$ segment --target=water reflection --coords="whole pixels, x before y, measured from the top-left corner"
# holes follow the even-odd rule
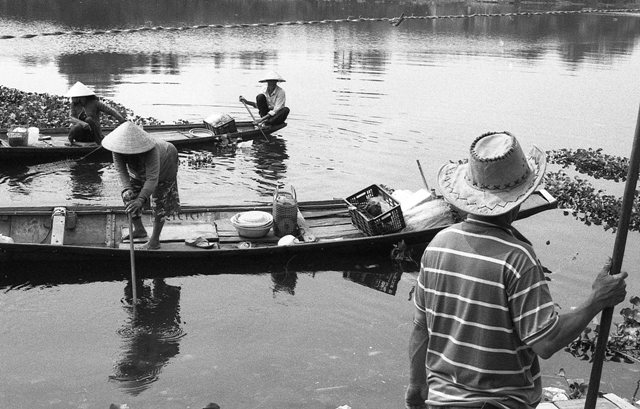
[[[271,273],[271,278],[273,285],[272,289],[273,291],[273,296],[275,297],[277,293],[287,293],[291,295],[295,295],[295,289],[297,282],[298,277],[296,273],[292,272],[286,272],[284,273]]]
[[[401,278],[403,273],[402,271],[393,271],[395,272],[383,273],[357,272],[343,272],[343,278],[357,283],[381,292],[392,295],[395,295]]]
[[[0,165],[0,186],[2,186],[2,191],[6,191],[8,195],[17,194],[24,195],[28,195],[31,193],[30,182],[38,175],[28,171],[30,167],[17,165]]]
[[[123,352],[114,369],[114,374],[109,377],[112,381],[118,382],[121,388],[128,393],[135,396],[150,387],[152,383],[158,379],[160,372],[172,357],[178,356],[180,339],[185,335],[181,326],[180,311],[180,287],[167,284],[163,279],[153,279],[151,285],[145,284],[143,280],[137,280],[137,288],[138,304],[131,306],[132,296],[131,280],[129,280],[124,290],[125,309],[129,315],[127,322],[118,331],[123,340]]]
[[[77,80],[91,85],[98,95],[110,97],[114,94],[113,89],[114,85],[122,82],[124,77],[132,75],[144,75],[148,74],[159,75],[180,75],[180,63],[188,57],[170,53],[159,52],[145,53],[101,52],[88,52],[66,53],[59,56],[56,61],[59,73],[66,78],[70,88]]]
[[[257,175],[257,181],[259,185],[258,190],[262,195],[271,195],[280,180],[284,179],[287,168],[286,161],[289,157],[287,153],[286,144],[285,140],[280,138],[276,139],[272,139],[270,142],[258,140],[253,143],[253,152],[255,165],[255,172]]]
[[[69,172],[71,184],[71,192],[72,198],[77,199],[90,200],[103,196],[103,192],[102,173],[103,165],[102,163],[80,162],[72,162],[70,166]]]

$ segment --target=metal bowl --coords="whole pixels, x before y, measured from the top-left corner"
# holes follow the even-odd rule
[[[259,212],[255,211],[251,212],[238,213],[230,219],[231,223],[237,231],[239,236],[250,238],[258,238],[266,236],[273,225],[273,218],[268,212]]]

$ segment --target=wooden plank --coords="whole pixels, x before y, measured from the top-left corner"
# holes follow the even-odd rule
[[[165,251],[206,251],[211,249],[204,249],[196,247],[191,246],[187,246],[184,242],[162,242],[161,249]],[[118,246],[119,249],[129,249],[129,244],[120,242]],[[217,249],[221,248],[218,242],[214,242],[212,249]]]
[[[205,222],[189,222],[187,223],[166,223],[161,233],[160,242],[183,242],[187,239],[202,236],[211,241],[218,241],[218,233],[215,226],[213,224]],[[124,225],[121,228],[121,238],[129,234],[128,226]],[[148,238],[135,238],[133,242],[146,242]],[[148,233],[151,233],[151,226],[145,226]],[[129,243],[128,239],[120,241],[124,243]]]
[[[64,243],[65,230],[66,216],[66,208],[62,207],[56,207],[53,212],[51,224],[51,241],[50,241],[52,245],[63,245]]]
[[[314,235],[318,238],[326,239],[327,238],[336,238],[359,237],[364,237],[363,233],[358,230],[354,225],[348,224],[350,225],[330,226],[313,226]]]
[[[604,394],[604,398],[615,404],[618,408],[625,409],[637,409],[634,405],[612,393],[608,393],[610,394]]]
[[[562,401],[558,401],[554,402],[556,407],[562,409],[583,409],[585,405],[586,399],[571,399],[573,400]],[[596,409],[614,409],[618,408],[615,404],[608,400],[603,398],[599,398],[596,403]]]

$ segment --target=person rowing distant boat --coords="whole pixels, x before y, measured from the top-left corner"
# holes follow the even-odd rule
[[[102,112],[115,118],[121,124],[126,121],[126,117],[116,110],[100,101],[93,91],[83,83],[78,81],[68,90],[66,96],[71,98],[71,102],[69,118],[72,124],[71,124],[68,137],[70,145],[74,145],[76,141],[83,142],[93,142],[100,144],[103,138],[100,121],[100,113]]]
[[[270,71],[258,82],[267,83],[266,89],[261,93],[256,96],[256,102],[249,101],[242,96],[239,97],[240,102],[258,109],[260,117],[257,121],[257,125],[276,125],[284,123],[288,116],[290,110],[286,105],[286,98],[285,91],[277,83],[286,81],[275,71]]]

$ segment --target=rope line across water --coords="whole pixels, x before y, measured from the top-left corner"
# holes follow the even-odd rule
[[[270,27],[290,25],[303,25],[349,23],[370,22],[387,22],[397,27],[405,20],[422,20],[455,19],[486,17],[506,17],[552,15],[582,14],[591,13],[639,13],[640,9],[583,9],[581,10],[526,12],[504,13],[477,13],[464,15],[418,16],[413,15],[388,18],[384,17],[374,18],[366,18],[362,17],[356,18],[349,17],[344,19],[299,21],[264,23],[217,24],[174,27],[167,27],[159,26],[128,29],[120,29],[85,31],[74,30],[70,31],[59,31],[34,34],[12,35],[0,35],[0,39],[9,39],[20,38],[27,39],[39,36],[84,35],[95,35],[129,33],[133,33],[141,31],[181,31],[203,29],[231,29],[257,27]]]

